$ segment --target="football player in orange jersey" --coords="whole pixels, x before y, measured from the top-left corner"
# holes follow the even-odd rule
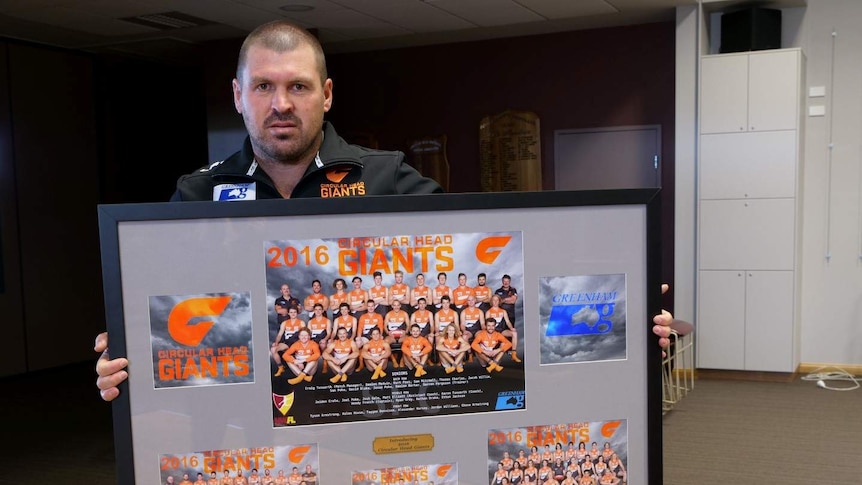
[[[485,316],[483,311],[477,307],[477,300],[476,296],[472,295],[467,299],[467,307],[462,311],[460,316],[461,324],[460,326],[462,335],[467,342],[471,343],[474,336],[485,327]]]
[[[420,377],[428,373],[424,367],[433,348],[427,338],[421,335],[421,330],[418,324],[413,324],[410,328],[410,335],[405,338],[402,343],[402,352],[404,360],[404,364],[411,370],[415,369],[415,377]]]
[[[357,276],[352,279],[352,282],[354,289],[348,293],[348,302],[350,306],[350,312],[354,317],[358,317],[365,310],[366,302],[369,298],[368,292],[362,288],[362,277]]]
[[[274,376],[279,377],[285,370],[281,354],[298,340],[298,332],[303,326],[303,322],[297,318],[297,310],[291,307],[288,312],[289,318],[283,321],[281,325],[274,341],[271,346],[270,351],[273,359],[279,367]]]
[[[392,302],[398,301],[402,310],[406,312],[410,313],[411,294],[409,286],[403,282],[404,272],[398,269],[394,274],[395,283],[389,288],[389,305],[392,306]]]
[[[248,478],[248,485],[260,485],[262,481],[257,469],[253,468],[249,477]]]
[[[433,313],[434,309],[432,304],[433,300],[433,296],[432,289],[425,284],[425,277],[423,273],[419,273],[415,276],[416,286],[411,291],[410,304],[414,312],[419,308],[418,300],[421,298],[425,299],[426,303],[426,309]]]
[[[288,480],[286,476],[284,474],[284,470],[279,470],[277,474],[277,476],[274,483],[277,485],[286,485],[288,484]]]
[[[307,328],[303,327],[299,332],[299,340],[284,352],[283,358],[289,368],[297,376],[287,380],[290,384],[295,385],[302,381],[311,382],[312,378],[318,367],[318,360],[321,356],[321,352],[318,344],[311,339],[311,333]]]
[[[234,480],[234,485],[248,485],[247,479],[243,476],[243,472],[240,468],[237,472],[237,476]]]
[[[193,485],[206,485],[207,482],[204,478],[203,474],[199,472],[198,474],[197,472],[197,478],[195,482],[193,482]]]
[[[322,293],[322,285],[320,280],[315,279],[312,283],[312,293],[304,299],[304,310],[307,312],[309,320],[314,317],[314,304],[321,304],[328,318],[328,312],[330,305],[329,297]]]
[[[311,332],[312,338],[322,349],[328,345],[332,331],[332,323],[324,314],[324,305],[318,302],[314,307],[313,317],[309,319],[307,326]]]
[[[502,299],[499,295],[495,294],[491,298],[491,307],[486,313],[485,317],[486,321],[493,321],[498,331],[508,338],[511,338],[512,346],[510,353],[512,360],[517,363],[521,362],[517,355],[517,350],[518,334],[509,318],[509,314],[505,309],[501,308]]]
[[[494,322],[490,321],[486,321],[486,329],[477,333],[472,343],[472,347],[479,362],[485,367],[488,372],[504,370],[499,363],[505,352],[511,348],[511,343],[501,333],[496,331]]]
[[[262,485],[271,485],[275,484],[275,479],[276,478],[271,475],[270,469],[266,468],[268,469],[264,469],[264,473],[262,479]]]
[[[225,468],[223,476],[221,480],[221,485],[234,485],[234,481],[233,477],[230,476],[230,470],[226,469]]]
[[[179,485],[192,485],[192,483],[191,481],[188,473],[184,473],[183,476],[182,480],[179,483]]]
[[[382,315],[385,315],[389,310],[389,291],[387,287],[383,286],[382,281],[382,273],[376,270],[373,274],[374,285],[368,291],[370,299],[372,299],[376,305],[376,311]]]
[[[365,362],[365,366],[370,372],[373,368],[371,379],[374,380],[387,375],[385,371],[391,353],[391,349],[389,345],[382,337],[380,330],[375,328],[371,332],[371,338],[362,349],[361,356]]]
[[[418,302],[417,308],[410,317],[410,322],[412,326],[414,324],[420,326],[420,334],[428,339],[433,346],[434,322],[434,316],[427,308],[427,302],[424,298],[420,298]]]
[[[353,372],[359,355],[359,350],[355,342],[347,336],[347,330],[341,326],[336,333],[336,339],[330,342],[323,353],[323,359],[328,362],[330,370],[335,374],[329,381],[333,383],[347,381],[347,376]]]
[[[465,273],[459,273],[458,280],[459,285],[451,290],[452,302],[454,308],[459,314],[467,305],[467,298],[473,295],[473,289],[466,285],[467,277]]]
[[[207,485],[219,485],[219,479],[217,478],[217,474],[214,470],[210,473],[210,477],[207,481]]]
[[[473,288],[473,293],[476,298],[478,308],[485,312],[490,306],[490,298],[493,292],[486,284],[487,277],[485,273],[479,273],[477,277],[477,286]]]
[[[341,327],[346,328],[348,332],[348,337],[351,338],[357,333],[357,320],[349,311],[349,304],[345,302],[339,306],[339,314],[333,321],[333,330],[336,330]]]
[[[358,334],[355,339],[358,346],[361,347],[365,345],[370,339],[370,333],[373,328],[379,328],[382,332],[384,329],[384,316],[377,312],[377,307],[374,300],[370,299],[366,302],[367,306],[366,312],[360,316],[358,323]]]
[[[451,292],[450,288],[446,284],[447,278],[447,274],[444,272],[440,272],[437,277],[438,285],[432,290],[434,307],[438,309],[442,307],[441,300],[443,296],[448,296],[451,302]]]
[[[435,341],[451,322],[460,327],[459,318],[457,312],[450,308],[450,298],[448,295],[444,295],[440,300],[441,306],[435,314],[434,337]]]
[[[390,344],[401,343],[406,335],[409,318],[406,312],[401,309],[401,304],[399,300],[392,301],[392,310],[388,312],[384,319],[384,329],[387,335],[385,340]]]
[[[450,323],[437,338],[437,348],[439,360],[443,366],[447,374],[457,371],[459,373],[463,372],[463,363],[470,348],[469,344],[465,341],[455,323]]]
[[[338,278],[333,281],[332,287],[336,290],[329,298],[330,302],[330,308],[334,320],[339,311],[341,303],[346,303],[348,299],[348,294],[346,290],[346,282],[343,278]]]

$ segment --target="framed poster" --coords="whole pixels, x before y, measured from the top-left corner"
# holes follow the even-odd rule
[[[106,305],[111,355],[129,357],[129,377],[113,407],[119,482],[127,485],[193,481],[234,485],[278,483],[373,484],[452,484],[523,483],[572,483],[588,475],[597,483],[658,484],[662,475],[660,352],[651,331],[651,317],[660,311],[658,190],[467,194],[259,201],[242,203],[198,202],[99,206]]]

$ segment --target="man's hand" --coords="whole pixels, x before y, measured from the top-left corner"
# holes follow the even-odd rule
[[[96,364],[96,372],[98,376],[96,384],[100,390],[100,394],[103,400],[107,401],[111,401],[120,395],[117,387],[120,383],[127,379],[128,373],[124,370],[128,365],[128,360],[124,358],[110,359],[108,351],[108,335],[106,331],[96,336],[94,350],[102,353]]]
[[[673,321],[673,317],[671,313],[665,310],[662,310],[661,314],[654,316],[653,321],[654,322],[653,333],[660,337],[659,342],[660,347],[664,349],[668,347],[670,343],[669,337],[671,332],[670,325]],[[662,294],[666,293],[669,288],[669,284],[661,284],[661,290]],[[665,351],[661,352],[665,356]]]

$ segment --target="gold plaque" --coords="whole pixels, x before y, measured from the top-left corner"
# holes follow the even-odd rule
[[[426,451],[431,451],[434,446],[434,438],[432,434],[417,434],[413,435],[404,435],[381,437],[376,437],[373,442],[373,449],[376,454],[383,454],[402,453]]]
[[[486,192],[509,191],[527,191],[542,190],[542,174],[539,117],[533,112],[507,110],[499,114],[482,118],[479,129],[480,147],[481,190]]]

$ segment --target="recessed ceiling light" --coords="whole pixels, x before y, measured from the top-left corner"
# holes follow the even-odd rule
[[[285,5],[278,8],[281,10],[294,13],[299,12],[306,12],[314,10],[314,6],[299,4],[294,4],[290,5]]]

